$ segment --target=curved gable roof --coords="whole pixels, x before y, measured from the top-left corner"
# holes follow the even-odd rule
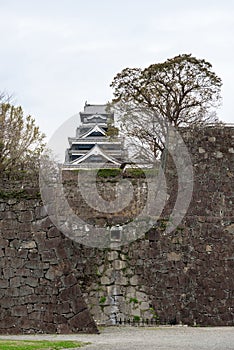
[[[98,132],[102,134],[104,136],[106,136],[106,134],[104,130],[100,127],[97,125],[96,124],[93,128],[89,129],[89,131],[82,135],[81,138],[85,138],[89,136],[91,134],[93,133],[91,132]]]
[[[112,157],[108,155],[97,145],[95,145],[89,152],[84,155],[85,156],[80,157],[72,162],[70,163],[74,165],[79,164],[83,162],[89,160],[87,159],[94,155],[99,155],[101,156],[108,161],[116,165],[121,165],[121,163],[120,163]]]

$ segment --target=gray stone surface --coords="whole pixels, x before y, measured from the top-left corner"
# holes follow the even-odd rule
[[[136,328],[138,327],[110,327],[101,330],[101,334],[97,335],[46,335],[24,336],[5,337],[1,336],[0,339],[31,339],[38,340],[42,339],[57,340],[74,340],[87,342],[91,342],[92,344],[85,347],[84,349],[91,350],[234,350],[234,327],[216,327],[212,328],[208,327],[202,328],[178,327]]]
[[[189,132],[183,136],[190,152],[194,168],[194,190],[191,204],[182,223],[171,233],[165,235],[165,225],[177,198],[177,178],[173,166],[169,163],[169,174],[166,173],[169,197],[161,219],[142,239],[120,248],[111,250],[100,250],[82,246],[63,236],[55,227],[47,215],[38,194],[39,190],[37,180],[25,179],[23,188],[21,180],[0,182],[1,195],[0,202],[0,333],[71,332],[83,331],[84,321],[84,296],[93,317],[101,322],[112,322],[115,316],[124,317],[140,316],[145,318],[158,317],[161,324],[190,324],[220,326],[234,325],[233,293],[234,289],[233,266],[233,244],[234,222],[233,201],[234,159],[233,155],[234,129],[222,127],[216,129],[210,128]],[[129,178],[133,184],[134,193],[132,201],[124,210],[112,215],[96,211],[88,206],[77,191],[77,175],[67,171],[64,176],[66,194],[74,213],[87,222],[103,225],[110,225],[123,222],[136,217],[146,203],[145,179],[140,177]],[[114,190],[119,179],[97,178],[98,191],[108,200],[114,200]],[[95,328],[91,315],[86,307],[86,325]],[[217,152],[222,152],[222,158],[217,158]],[[206,151],[199,154],[199,146]],[[66,326],[70,321],[73,328]]]

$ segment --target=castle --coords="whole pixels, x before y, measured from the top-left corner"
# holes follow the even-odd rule
[[[107,105],[93,105],[85,103],[84,111],[80,113],[80,117],[81,125],[76,130],[76,137],[68,137],[69,145],[70,146],[66,151],[64,169],[70,169],[68,170],[83,168],[98,168],[102,167],[109,168],[119,168],[124,157],[123,144],[123,138],[116,135],[110,136],[108,134],[108,129],[114,126],[114,114],[107,111]]]

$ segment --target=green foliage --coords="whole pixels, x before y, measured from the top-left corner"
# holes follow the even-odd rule
[[[140,316],[136,315],[134,317],[133,315],[133,320],[136,322],[140,322]]]
[[[152,317],[158,324],[160,321],[160,319],[154,308],[150,308],[150,311],[152,315]]]
[[[106,135],[107,136],[111,138],[114,138],[118,136],[119,134],[119,129],[112,124],[108,124]]]
[[[55,350],[70,349],[79,348],[89,344],[90,343],[85,343],[73,341],[41,341],[21,340],[0,340],[0,346],[1,350],[51,350]]]
[[[105,303],[107,298],[104,296],[102,296],[99,300],[99,304],[104,304]]]
[[[131,297],[129,301],[129,303],[138,304],[139,302],[137,298]]]
[[[126,169],[124,175],[125,177],[136,178],[145,178],[145,170],[143,170],[139,168],[128,168],[130,169]]]
[[[101,178],[107,178],[116,177],[121,174],[122,170],[118,168],[110,168],[108,169],[102,169],[98,170],[98,172],[97,176]]]
[[[0,190],[0,198],[5,199],[39,199],[41,198],[41,194],[37,190],[35,191],[31,191],[29,192],[25,189],[21,190],[6,191]]]

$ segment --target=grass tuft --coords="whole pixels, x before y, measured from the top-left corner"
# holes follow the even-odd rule
[[[90,343],[86,343],[74,341],[42,341],[20,340],[0,340],[0,349],[3,350],[55,350],[70,349],[79,348],[89,344]]]

